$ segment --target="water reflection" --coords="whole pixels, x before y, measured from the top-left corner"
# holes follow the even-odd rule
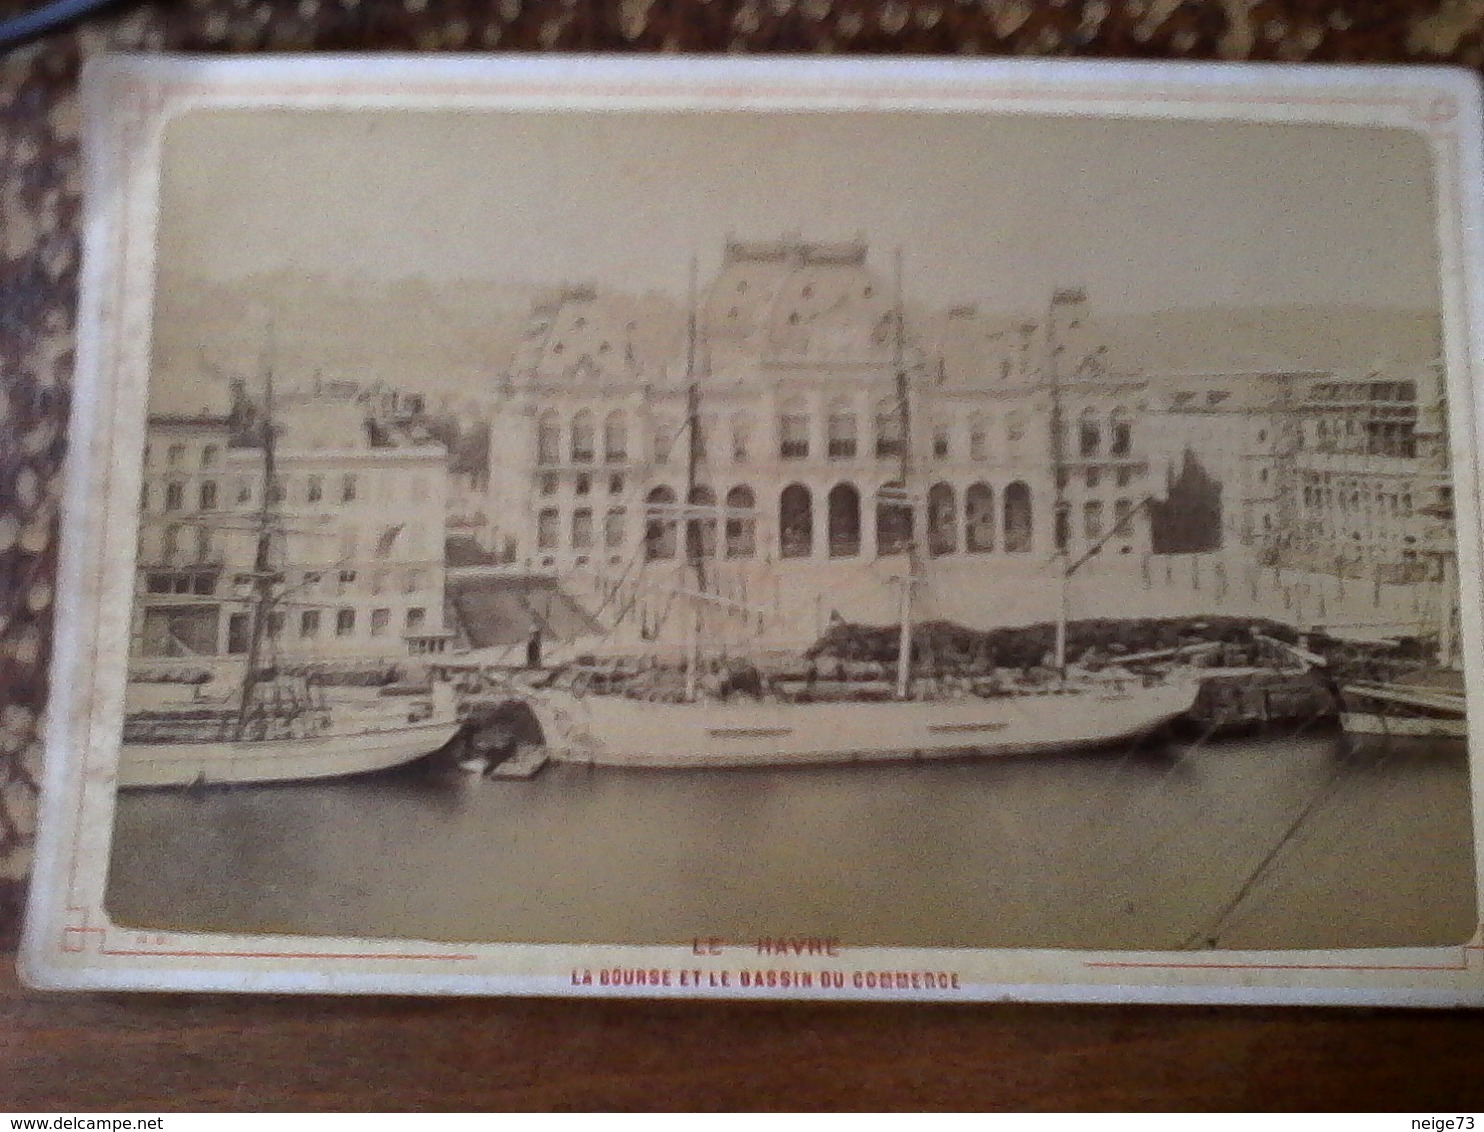
[[[420,768],[360,780],[213,790],[126,792],[119,801],[107,904],[114,921],[133,927],[509,942],[681,943],[700,933],[740,940],[782,933],[834,935],[855,946],[1170,948],[1196,946],[1284,948],[1455,944],[1470,936],[1475,917],[1467,767],[1462,747],[1422,744],[1351,749],[1334,735],[1228,742],[1193,747],[972,762],[781,771],[629,772],[553,766],[528,783],[440,777]]]

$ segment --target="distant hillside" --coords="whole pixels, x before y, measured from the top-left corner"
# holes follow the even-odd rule
[[[227,285],[176,279],[161,288],[155,331],[154,410],[180,412],[225,408],[228,380],[257,374],[264,345],[266,312],[273,312],[275,373],[288,382],[321,376],[384,383],[470,403],[489,399],[497,377],[515,360],[535,300],[551,291],[479,281],[433,286],[420,277],[373,285],[342,279],[279,273]],[[1093,298],[1090,333],[1105,337],[1114,368],[1145,373],[1266,369],[1356,369],[1383,363],[1408,365],[1428,362],[1439,354],[1439,323],[1435,313],[1383,309],[1307,306],[1242,309],[1188,309],[1146,314],[1102,314]],[[655,350],[684,324],[675,302],[653,296],[632,296],[634,306],[676,326],[645,328]]]
[[[1441,352],[1441,327],[1438,313],[1376,308],[1309,306],[1267,308],[1176,310],[1144,315],[1116,315],[1096,320],[1107,329],[1113,354],[1148,372],[1191,370],[1236,371],[1255,369],[1357,369],[1384,363],[1407,365],[1433,361]]]

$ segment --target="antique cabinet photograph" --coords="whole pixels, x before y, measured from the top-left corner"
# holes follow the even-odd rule
[[[1475,728],[1480,636],[1476,428],[1479,103],[1471,82],[1446,72],[815,62],[118,60],[90,74],[90,218],[46,814],[25,964],[43,985],[574,993],[1454,1002],[1478,1001]]]

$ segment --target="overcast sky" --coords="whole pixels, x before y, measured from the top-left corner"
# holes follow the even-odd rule
[[[703,279],[718,265],[725,235],[764,240],[792,230],[816,239],[869,238],[874,266],[888,272],[892,246],[903,246],[908,300],[932,305],[976,301],[996,310],[1035,310],[1054,283],[1086,282],[1095,307],[1109,312],[1214,305],[1346,303],[1429,309],[1438,305],[1431,175],[1425,144],[1411,132],[1311,126],[1149,123],[949,114],[634,114],[234,111],[193,113],[172,124],[167,140],[161,247],[165,285],[187,276],[219,280],[281,269],[378,279],[423,275],[433,282],[463,278],[516,283],[588,280],[623,288],[684,294],[688,260],[698,255]]]

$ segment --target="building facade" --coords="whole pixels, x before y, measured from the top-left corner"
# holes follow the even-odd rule
[[[1317,375],[1304,385],[1296,408],[1303,437],[1295,468],[1297,521],[1287,555],[1290,562],[1326,573],[1398,583],[1438,577],[1440,555],[1451,555],[1453,503],[1447,442],[1446,401],[1441,367],[1429,365],[1399,376],[1380,373]]]
[[[275,403],[275,473],[269,483],[260,423],[243,403],[230,417],[150,417],[142,491],[133,651],[137,658],[242,657],[249,651],[254,613],[259,610],[257,559],[259,540],[266,537],[272,578],[264,631],[273,657],[299,662],[387,659],[445,649],[443,548],[448,477],[445,447],[402,427],[348,383],[283,392]]]
[[[1111,372],[1090,334],[1081,292],[1060,292],[1047,324],[1012,327],[997,351],[974,348],[975,339],[993,332],[969,309],[898,337],[892,290],[870,266],[865,243],[818,244],[789,239],[766,243],[728,242],[720,271],[700,295],[693,335],[680,312],[667,352],[647,352],[593,290],[573,290],[537,313],[491,447],[507,456],[502,473],[492,473],[493,511],[512,516],[518,570],[621,572],[634,562],[661,563],[697,556],[714,564],[712,575],[746,577],[748,564],[764,565],[786,588],[790,575],[882,562],[897,572],[910,543],[948,570],[1041,572],[1060,548],[1078,558],[1136,560],[1148,551],[1148,462],[1138,421],[1144,406],[1143,379]],[[905,413],[898,378],[905,374]]]

